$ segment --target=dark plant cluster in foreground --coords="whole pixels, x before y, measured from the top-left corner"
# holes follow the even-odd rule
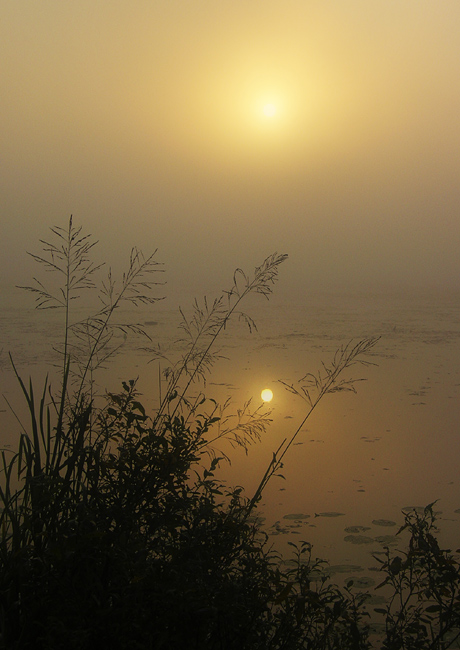
[[[158,263],[134,250],[119,287],[110,274],[102,284],[99,310],[86,320],[72,321],[71,301],[93,286],[93,277],[99,269],[88,257],[93,244],[70,221],[67,229],[53,228],[55,243],[45,242],[45,256],[36,258],[63,279],[54,291],[36,280],[32,288],[41,307],[61,306],[65,314],[62,345],[57,347],[61,359],[60,390],[55,394],[46,383],[37,399],[33,386],[16,374],[28,408],[16,453],[4,452],[0,491],[0,649],[53,649],[278,650],[444,649],[455,646],[460,624],[460,566],[455,556],[437,546],[432,504],[422,513],[408,513],[399,532],[409,534],[407,550],[387,552],[386,559],[378,558],[382,577],[379,587],[387,597],[386,606],[374,609],[367,603],[368,595],[348,585],[341,589],[328,579],[327,563],[315,559],[307,541],[293,547],[293,558],[283,559],[271,550],[257,516],[257,505],[269,480],[280,471],[284,457],[304,422],[276,450],[254,496],[247,497],[241,488],[229,488],[218,478],[221,442],[245,446],[257,441],[269,422],[269,414],[248,404],[232,416],[196,388],[215,360],[214,343],[230,318],[241,315],[241,301],[251,292],[268,297],[285,256],[271,255],[250,278],[238,269],[231,288],[213,303],[196,304],[192,317],[181,322],[187,344],[179,359],[166,362],[169,352],[156,348],[155,355],[165,363],[159,407],[147,414],[133,380],[123,383],[120,394],[98,395],[94,377],[97,369],[117,349],[119,333],[142,334],[141,327],[115,321],[121,304],[151,303]],[[374,347],[374,338],[343,347],[322,371],[286,387],[306,400],[306,419],[325,394],[355,388],[342,374]],[[373,622],[381,622],[380,635],[371,634]],[[242,317],[253,328],[250,316]]]

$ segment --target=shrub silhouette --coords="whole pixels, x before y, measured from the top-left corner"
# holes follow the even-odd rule
[[[37,279],[30,287],[40,308],[61,307],[64,312],[60,389],[54,394],[46,380],[38,401],[31,382],[27,385],[14,368],[26,402],[29,422],[23,426],[16,453],[2,452],[3,470],[0,492],[0,604],[1,648],[53,648],[258,649],[362,649],[370,647],[365,594],[353,592],[352,584],[341,590],[327,579],[327,563],[314,559],[307,541],[293,547],[294,556],[289,566],[269,548],[266,536],[254,513],[267,482],[282,468],[282,460],[303,424],[276,451],[255,493],[250,499],[241,488],[228,488],[218,476],[220,442],[225,439],[245,447],[257,440],[269,422],[269,414],[248,404],[232,419],[195,387],[216,361],[213,345],[231,317],[239,316],[252,328],[256,323],[240,310],[242,302],[250,292],[269,297],[284,255],[270,255],[250,278],[237,269],[231,289],[211,304],[195,302],[193,318],[181,320],[188,347],[179,359],[165,367],[161,402],[155,411],[147,414],[133,379],[123,383],[120,393],[98,396],[93,373],[119,348],[118,334],[145,334],[138,325],[116,322],[119,306],[125,302],[135,305],[156,302],[152,294],[160,264],[134,249],[119,288],[109,272],[99,294],[101,307],[93,315],[77,322],[72,321],[72,302],[85,290],[96,288],[93,279],[100,266],[92,263],[89,254],[94,244],[70,220],[67,229],[53,228],[55,242],[44,242],[45,255],[34,257],[64,280],[52,291]],[[382,561],[386,587],[391,586],[395,595],[387,602],[385,648],[446,648],[447,633],[452,643],[459,623],[459,567],[451,555],[439,549],[433,535],[430,506],[422,517],[405,519],[411,536],[408,554]],[[343,373],[375,345],[375,338],[342,348],[320,374],[306,376],[300,384],[286,386],[307,401],[307,418],[326,393],[355,389],[352,380],[343,378]],[[157,346],[151,353],[164,359],[167,354]]]

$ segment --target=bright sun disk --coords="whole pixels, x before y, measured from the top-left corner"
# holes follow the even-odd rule
[[[263,107],[263,111],[266,116],[269,117],[273,117],[276,113],[276,107],[274,104],[268,103]]]
[[[261,397],[264,402],[270,402],[273,398],[273,392],[269,389],[263,389],[261,393]]]

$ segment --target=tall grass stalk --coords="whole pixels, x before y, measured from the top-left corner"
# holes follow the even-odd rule
[[[357,364],[365,366],[376,365],[362,356],[370,353],[378,341],[379,336],[363,339],[356,343],[350,342],[346,345],[339,348],[336,352],[331,363],[327,365],[323,363],[322,369],[315,374],[309,372],[298,382],[297,386],[280,380],[281,384],[291,393],[302,399],[307,405],[307,410],[301,422],[289,438],[285,437],[274,453],[271,460],[253,496],[248,505],[247,512],[248,517],[260,499],[265,488],[273,476],[277,475],[283,466],[283,459],[318,405],[326,395],[338,392],[349,391],[356,392],[355,383],[364,379],[342,377],[344,372]]]
[[[205,297],[201,305],[196,299],[193,305],[193,314],[191,318],[187,318],[182,310],[180,311],[182,318],[180,326],[186,336],[183,340],[187,345],[186,352],[174,366],[166,369],[167,388],[156,415],[156,423],[160,420],[169,404],[174,400],[174,408],[167,416],[174,416],[181,407],[193,382],[198,378],[204,379],[219,356],[212,352],[216,342],[232,317],[237,316],[246,323],[250,331],[257,328],[256,323],[248,314],[240,310],[242,302],[251,294],[256,293],[268,298],[277,279],[279,266],[287,259],[287,255],[274,253],[256,268],[251,278],[240,267],[235,271],[231,288],[225,291],[210,305]],[[161,351],[150,349],[156,358],[162,356]],[[185,375],[185,384],[181,389],[180,382]]]
[[[191,319],[180,313],[185,352],[163,372],[167,387],[151,415],[139,400],[135,380],[123,381],[121,393],[106,393],[103,405],[97,399],[94,373],[120,348],[116,335],[147,335],[141,325],[116,321],[121,305],[155,304],[156,273],[163,268],[154,258],[134,249],[120,284],[109,271],[97,290],[96,274],[102,267],[89,259],[95,243],[74,226],[72,217],[66,229],[52,228],[53,241],[43,241],[44,254],[32,256],[43,267],[61,280],[53,289],[37,278],[26,289],[34,294],[39,309],[61,308],[63,315],[59,389],[54,392],[47,377],[37,398],[32,381],[24,381],[12,359],[13,369],[26,403],[29,423],[22,423],[17,452],[3,451],[0,490],[0,649],[120,647],[193,648],[201,650],[254,648],[294,650],[301,647],[368,649],[358,628],[360,600],[323,585],[313,598],[310,586],[316,563],[304,562],[308,546],[299,548],[296,571],[283,573],[276,558],[265,547],[260,529],[249,518],[271,477],[279,472],[284,458],[307,419],[326,394],[354,388],[354,380],[341,378],[343,372],[362,360],[377,342],[372,338],[340,349],[331,363],[316,375],[306,375],[298,386],[284,384],[287,389],[306,400],[308,412],[297,430],[278,447],[252,499],[245,498],[241,488],[229,489],[214,476],[220,460],[216,446],[224,440],[244,448],[261,437],[270,421],[270,414],[247,403],[235,414],[228,414],[229,403],[219,404],[190,389],[200,380],[205,380],[218,356],[214,345],[231,319],[239,317],[253,330],[255,323],[241,308],[250,293],[269,298],[286,255],[271,254],[249,277],[240,268],[235,271],[231,288],[211,303],[195,301]],[[73,304],[87,290],[97,291],[100,307],[85,319],[74,317]],[[152,353],[156,359],[165,355],[158,347]]]
[[[64,515],[66,508],[64,501],[70,498],[77,500],[86,494],[88,478],[113,443],[109,435],[94,423],[98,417],[94,401],[94,374],[119,348],[112,343],[116,332],[148,336],[138,324],[114,322],[119,307],[125,302],[133,306],[152,304],[161,298],[152,295],[152,291],[159,283],[153,279],[153,274],[163,270],[153,254],[145,258],[138,249],[132,249],[127,270],[118,286],[110,270],[98,289],[95,278],[103,265],[94,263],[90,256],[97,242],[75,225],[71,216],[67,228],[51,227],[53,238],[42,240],[43,254],[30,254],[37,263],[56,276],[57,283],[49,284],[34,276],[32,285],[21,287],[35,296],[37,309],[63,309],[63,341],[54,348],[61,356],[61,379],[58,391],[52,391],[47,378],[37,404],[32,381],[27,387],[11,358],[12,366],[27,405],[29,425],[22,423],[18,452],[8,459],[3,452],[3,469],[6,483],[0,494],[3,505],[0,521],[4,532],[4,552],[23,543],[16,535],[21,530],[39,548],[44,528],[52,529]],[[249,316],[239,310],[242,302],[251,292],[268,298],[276,280],[279,266],[288,256],[274,254],[257,267],[251,280],[240,268],[235,271],[232,287],[209,306],[205,298],[203,308],[195,301],[193,318],[188,321],[183,312],[180,326],[187,336],[188,350],[174,367],[166,372],[168,384],[152,423],[152,430],[158,430],[167,422],[174,421],[179,410],[188,407],[184,425],[205,401],[200,395],[193,403],[187,400],[187,394],[193,382],[205,376],[217,357],[212,354],[212,347],[232,316],[239,315],[252,329],[256,325]],[[202,452],[224,438],[247,449],[249,443],[259,438],[271,419],[261,409],[251,412],[248,403],[233,416],[226,416],[227,403],[222,406],[215,404],[207,418],[206,432],[210,424],[218,426],[216,434],[200,442]],[[88,290],[97,291],[100,308],[82,320],[74,317],[73,305]],[[55,513],[45,509],[44,501],[51,488]],[[12,491],[13,474],[19,488]],[[27,528],[24,517],[33,524]],[[184,387],[179,383],[185,377]]]
[[[37,309],[63,309],[63,343],[53,348],[61,355],[61,379],[58,391],[53,393],[46,377],[41,396],[37,404],[31,379],[27,386],[21,377],[10,354],[12,366],[27,405],[29,425],[21,424],[18,452],[8,459],[4,451],[2,457],[5,486],[0,493],[3,508],[0,518],[3,533],[2,548],[4,555],[10,548],[19,548],[32,542],[37,549],[41,546],[44,529],[53,527],[66,510],[63,500],[70,494],[77,501],[85,489],[85,475],[91,463],[90,445],[99,442],[93,436],[92,420],[95,416],[92,373],[112,356],[118,347],[111,346],[116,332],[147,335],[141,327],[132,323],[113,322],[116,312],[122,304],[127,302],[134,306],[155,303],[159,298],[150,293],[158,283],[152,279],[152,274],[162,270],[160,264],[154,260],[155,253],[146,258],[136,249],[132,249],[127,270],[123,275],[119,289],[110,270],[98,293],[100,307],[91,315],[82,320],[75,319],[72,307],[84,291],[97,289],[94,277],[103,265],[92,262],[89,255],[96,244],[89,235],[81,235],[81,227],[75,227],[71,216],[67,228],[51,228],[54,239],[42,241],[43,255],[30,254],[47,272],[53,272],[59,282],[51,286],[34,276],[31,286],[20,287],[35,295]],[[50,488],[54,494],[53,509],[45,508]],[[18,489],[12,490],[13,475]]]

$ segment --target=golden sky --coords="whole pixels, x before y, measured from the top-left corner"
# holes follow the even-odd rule
[[[460,2],[456,0],[136,0],[4,0],[0,9],[0,36],[1,264],[2,287],[27,282],[32,271],[24,251],[36,251],[49,226],[65,224],[70,214],[100,241],[100,255],[114,266],[135,244],[147,252],[157,248],[167,268],[168,290],[200,295],[225,288],[235,266],[251,269],[274,251],[288,253],[281,290],[300,300],[312,289],[329,290],[460,287]],[[275,116],[265,116],[263,109],[268,102],[277,107]]]

